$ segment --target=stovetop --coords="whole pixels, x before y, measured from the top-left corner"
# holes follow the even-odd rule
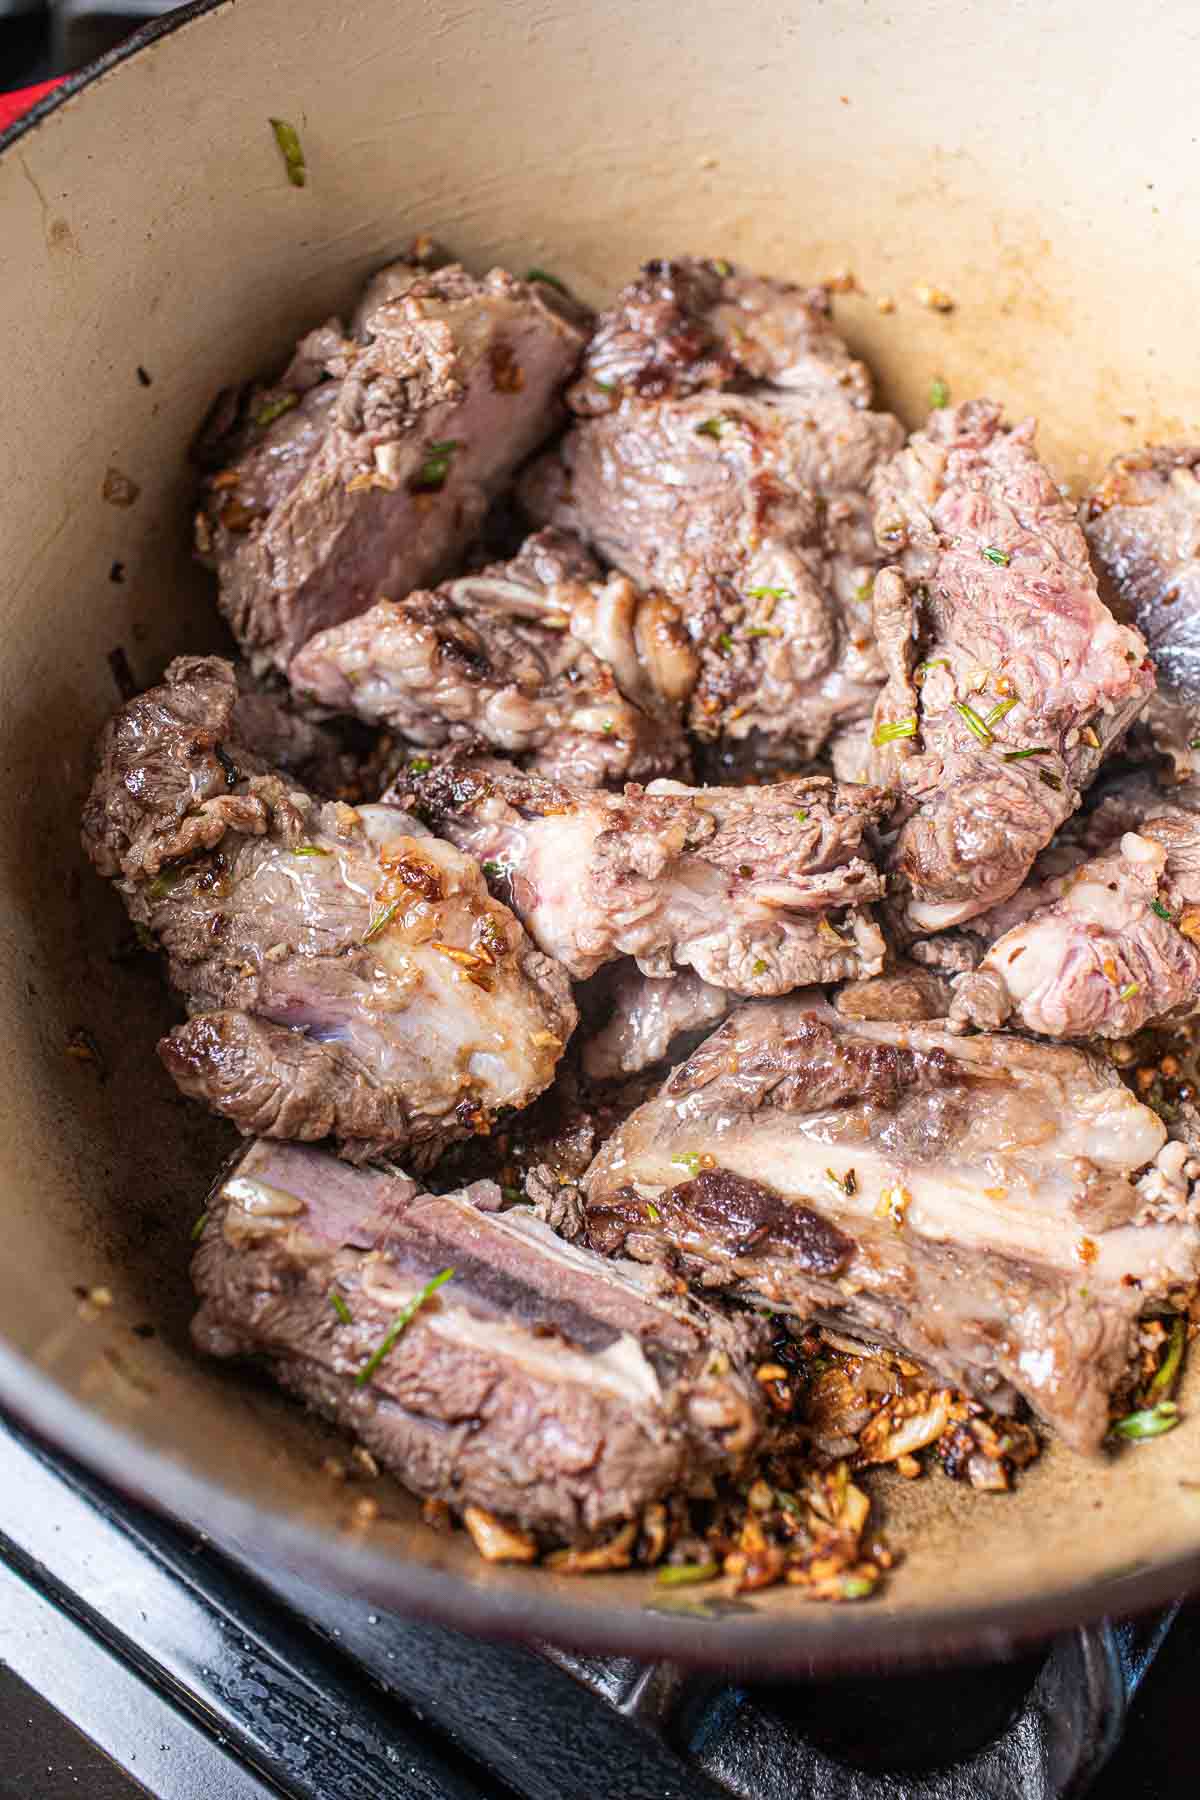
[[[792,1800],[1038,1800],[1086,1794],[1095,1800],[1182,1800],[1196,1791],[1189,1746],[1200,1650],[1200,1609],[1066,1634],[1044,1654],[992,1666],[831,1683],[755,1684],[555,1650],[479,1642],[442,1627],[400,1619],[281,1571],[247,1571],[212,1545],[136,1507],[0,1418],[0,1796],[23,1800],[124,1800],[146,1792],[163,1800],[244,1800],[273,1794],[307,1800]]]

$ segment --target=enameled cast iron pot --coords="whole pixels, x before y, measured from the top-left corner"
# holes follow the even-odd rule
[[[648,256],[691,248],[812,281],[851,269],[864,292],[837,300],[840,325],[878,371],[886,401],[915,423],[934,377],[1042,417],[1042,446],[1065,481],[1078,485],[1117,447],[1199,428],[1195,121],[1200,25],[1182,0],[1135,13],[1100,0],[949,6],[922,0],[692,0],[683,8],[649,0],[486,0],[452,7],[420,0],[216,0],[176,15],[73,81],[7,135],[0,150],[0,1335],[0,1399],[56,1444],[258,1561],[287,1558],[384,1603],[476,1628],[790,1671],[997,1649],[1088,1617],[1160,1601],[1200,1581],[1200,1367],[1183,1388],[1184,1428],[1103,1466],[1054,1448],[1010,1496],[974,1496],[935,1474],[911,1486],[883,1476],[874,1488],[905,1563],[871,1605],[823,1609],[781,1589],[716,1620],[659,1611],[647,1576],[568,1578],[480,1563],[462,1535],[434,1536],[397,1490],[369,1535],[345,1532],[347,1493],[319,1471],[330,1434],[242,1374],[201,1362],[189,1349],[189,1232],[228,1137],[176,1096],[152,1049],[173,1013],[150,959],[113,960],[126,929],[119,904],[83,863],[77,825],[95,732],[118,698],[108,657],[119,646],[143,684],[178,650],[221,646],[208,580],[190,564],[188,441],[217,387],[271,365],[291,336],[344,303],[367,274],[427,229],[473,266],[550,267],[598,300]],[[288,185],[269,116],[298,125],[310,184]],[[944,288],[956,310],[938,314],[913,298],[918,285]],[[112,1307],[81,1309],[76,1288],[109,1288]],[[99,1062],[68,1054],[79,1030],[95,1040]]]

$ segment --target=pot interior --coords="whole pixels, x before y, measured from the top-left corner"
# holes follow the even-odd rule
[[[151,958],[130,953],[123,909],[83,861],[77,831],[95,731],[118,702],[113,655],[145,686],[176,651],[223,647],[208,578],[190,563],[188,442],[218,387],[274,364],[295,333],[346,303],[369,272],[428,230],[471,266],[547,267],[598,301],[648,256],[693,248],[808,281],[853,274],[835,303],[840,327],[877,371],[883,400],[917,423],[934,379],[1042,417],[1041,446],[1065,482],[1080,485],[1116,448],[1198,429],[1188,177],[1193,161],[1192,9],[1161,5],[1113,50],[1102,12],[1073,0],[1037,20],[1012,0],[956,12],[898,0],[884,14],[848,0],[780,8],[698,0],[686,13],[640,4],[442,8],[368,0],[336,20],[315,0],[207,6],[114,60],[9,140],[0,157],[0,320],[9,354],[0,445],[0,1121],[2,1396],[111,1474],[263,1557],[283,1553],[394,1601],[492,1627],[780,1666],[999,1644],[1008,1634],[1163,1593],[1200,1557],[1199,1425],[1101,1464],[1053,1448],[1009,1496],[974,1496],[934,1473],[911,1485],[884,1474],[871,1484],[904,1562],[871,1607],[823,1609],[776,1590],[723,1617],[666,1611],[645,1577],[568,1578],[482,1565],[461,1537],[427,1533],[400,1490],[381,1484],[382,1517],[367,1536],[348,1527],[353,1491],[321,1471],[337,1439],[249,1376],[201,1362],[188,1348],[190,1230],[231,1134],[178,1098],[152,1047],[177,1015]],[[307,154],[308,186],[290,187],[267,121],[294,121]],[[953,311],[921,305],[919,286],[945,289]],[[1181,1396],[1187,1413],[1200,1395],[1194,1373]]]

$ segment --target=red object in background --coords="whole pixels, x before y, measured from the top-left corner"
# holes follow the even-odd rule
[[[56,79],[7,93],[0,93],[0,131],[4,130],[38,101],[60,84],[61,78]]]

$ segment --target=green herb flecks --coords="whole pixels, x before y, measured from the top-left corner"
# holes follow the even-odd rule
[[[1160,918],[1168,922],[1172,922],[1172,915],[1168,908],[1157,898],[1151,904],[1151,910]]]
[[[1052,754],[1049,746],[1039,746],[1003,753],[1002,760],[1008,763],[1012,763],[1043,755]]]
[[[272,117],[269,121],[278,147],[284,159],[288,180],[294,187],[305,187],[307,175],[304,153],[295,126],[282,119]]]
[[[354,1321],[352,1314],[344,1298],[336,1288],[329,1291],[330,1304],[340,1322],[344,1324],[350,1324]]]
[[[1200,738],[1196,738],[1188,741],[1188,748],[1192,750],[1200,750]]]
[[[492,861],[486,861],[481,864],[482,871],[486,876],[493,879],[498,878],[502,875],[503,871],[502,867],[499,863]]]
[[[1057,775],[1043,769],[1037,771],[1039,780],[1050,789],[1056,792],[1061,792],[1063,788],[1063,782]]]
[[[253,415],[253,423],[260,428],[266,428],[276,420],[299,404],[299,395],[293,391],[289,391],[266,403]]]
[[[915,714],[905,718],[879,725],[872,734],[872,744],[878,747],[894,741],[911,738],[917,734],[918,722]]]
[[[656,1224],[661,1222],[661,1213],[652,1201],[647,1200],[645,1204],[645,1209],[647,1217],[649,1221]]]
[[[658,1585],[667,1586],[680,1586],[706,1582],[715,1578],[719,1572],[719,1565],[714,1561],[704,1563],[665,1565],[658,1570],[656,1578]]]
[[[1169,1396],[1178,1376],[1186,1342],[1187,1328],[1184,1316],[1180,1315],[1173,1320],[1165,1354],[1157,1372],[1149,1384],[1148,1397],[1159,1402]]]
[[[937,668],[942,668],[949,670],[951,665],[947,658],[939,658],[928,661],[924,661],[917,665],[913,675],[922,677],[930,671]]]
[[[603,734],[610,735],[614,732],[615,726],[613,721],[609,720],[603,723],[602,728]]]
[[[408,765],[408,773],[416,775],[422,775],[429,772],[432,766],[431,760],[427,757],[419,757],[411,760]]]
[[[874,577],[856,587],[854,595],[855,601],[860,604],[866,604],[871,600],[874,586]]]
[[[932,381],[930,389],[929,402],[931,410],[940,410],[948,406],[950,399],[950,389],[945,380],[939,376]]]
[[[793,815],[796,821],[802,823],[808,820],[809,814],[807,809],[797,809]]]
[[[767,972],[768,964],[764,959],[758,958],[752,966],[752,976],[759,977]]]
[[[725,426],[725,421],[718,417],[713,417],[704,421],[696,427],[696,434],[710,437],[717,440],[721,439]]]
[[[778,600],[795,598],[790,589],[774,586],[756,586],[747,589],[747,597],[752,599],[771,598]]]
[[[355,1377],[355,1386],[362,1387],[367,1383],[391,1351],[411,1320],[439,1288],[452,1278],[455,1272],[453,1268],[445,1268],[428,1282],[408,1304],[399,1311],[384,1338]]]
[[[1009,554],[994,546],[984,546],[981,551],[982,556],[994,565],[1004,567],[1009,565],[1010,559]]]
[[[1153,1407],[1133,1412],[1113,1422],[1109,1435],[1132,1441],[1143,1441],[1163,1435],[1176,1427],[1180,1422],[1177,1405],[1170,1401],[1160,1401]]]
[[[991,729],[1007,716],[1018,704],[1018,697],[1010,696],[998,702],[988,714],[984,722],[987,728]]]
[[[460,448],[459,440],[444,440],[430,445],[420,469],[410,482],[410,490],[419,493],[437,492],[443,487],[456,451]]]
[[[556,276],[538,267],[528,269],[525,278],[527,282],[538,282],[548,285],[564,294],[568,292],[566,285]]]
[[[728,632],[722,632],[716,639],[717,646],[721,650],[723,654],[727,655],[731,653],[733,649],[733,642],[732,638]]]
[[[332,854],[331,850],[309,843],[294,846],[291,853],[295,856],[302,857],[326,857]]]
[[[508,1205],[519,1205],[525,1203],[525,1196],[522,1188],[510,1185],[503,1185],[501,1189],[502,1197]]]
[[[857,1193],[857,1181],[856,1174],[853,1168],[847,1170],[844,1176],[840,1176],[831,1168],[826,1168],[825,1173],[828,1178],[836,1188],[849,1198]]]
[[[756,639],[778,635],[777,631],[769,626],[754,626],[744,629],[742,636],[747,639]]]
[[[975,736],[986,745],[993,743],[993,734],[983,719],[966,702],[954,702],[954,709]]]
[[[701,1159],[701,1153],[682,1153],[671,1158],[672,1165],[683,1166],[693,1177],[698,1173]]]
[[[712,268],[717,275],[723,278],[729,277],[732,273],[732,266],[726,259],[720,258],[713,258],[711,264]]]
[[[200,1214],[194,1223],[191,1229],[190,1236],[192,1241],[197,1241],[202,1234],[210,1216],[207,1210]]]
[[[186,874],[186,870],[182,868],[172,868],[161,872],[151,884],[148,889],[148,894],[151,899],[161,899],[170,893],[184,878]]]
[[[1141,983],[1135,981],[1131,981],[1119,990],[1118,999],[1121,1001],[1126,1001],[1130,999],[1140,992]]]
[[[393,899],[372,917],[364,934],[360,940],[360,944],[365,946],[382,933],[395,916],[399,908],[399,899]]]
[[[870,1578],[863,1576],[847,1576],[842,1578],[840,1586],[841,1597],[846,1600],[857,1600],[866,1598],[874,1592],[876,1582]]]

